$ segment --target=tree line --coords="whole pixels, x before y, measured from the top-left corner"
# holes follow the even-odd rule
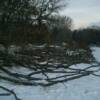
[[[74,30],[72,35],[73,41],[76,41],[78,43],[82,43],[82,42],[87,45],[95,45],[99,46],[100,44],[100,27],[96,26],[93,26],[83,29]]]
[[[60,18],[66,20],[70,21],[71,20],[58,15],[58,12],[65,6],[67,6],[63,4],[64,0],[1,0],[0,5],[0,43],[6,45],[12,44],[29,43],[39,43],[48,42],[52,41],[50,39],[52,35],[54,28],[57,23],[58,19]],[[66,23],[61,23],[64,24]],[[57,17],[59,16],[59,18]],[[68,27],[70,27],[69,25]]]
[[[65,0],[1,0],[0,5],[0,44],[7,45],[16,44],[20,44],[35,43],[42,44],[44,43],[53,44],[57,43],[60,44],[64,42],[66,43],[73,44],[72,42],[80,43],[84,42],[86,44],[96,43],[96,44],[100,42],[100,30],[96,28],[90,27],[92,28],[80,29],[72,31],[73,22],[71,18],[65,16],[59,15],[59,13],[66,5],[67,7],[67,1],[65,4]]]

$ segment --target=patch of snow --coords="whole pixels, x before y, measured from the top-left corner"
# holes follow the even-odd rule
[[[20,51],[21,49],[21,47],[19,46],[12,45],[8,47],[8,54],[13,55],[15,55],[15,53]]]
[[[95,47],[91,48],[93,50],[93,52],[92,52],[97,61],[100,61],[100,47]]]
[[[44,45],[34,45],[34,48],[42,48],[46,47],[47,44],[42,44]]]
[[[6,48],[1,44],[0,45],[0,50],[1,52],[5,52]]]
[[[44,65],[48,63],[49,62],[45,61],[43,62],[39,62],[40,65]]]

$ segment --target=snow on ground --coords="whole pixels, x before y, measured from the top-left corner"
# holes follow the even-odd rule
[[[58,84],[50,87],[45,87],[45,88],[38,86],[37,87],[25,86],[13,85],[9,83],[1,82],[0,81],[0,85],[2,85],[8,87],[9,89],[13,89],[22,100],[100,100],[100,79],[99,77],[95,77],[91,75],[89,76],[87,76],[82,78],[67,82],[62,84]],[[91,49],[95,50],[93,52],[93,53],[97,60],[100,61],[100,48],[96,47]],[[1,97],[0,95],[0,100],[15,100],[13,96],[7,97]],[[82,65],[83,67],[83,64]]]
[[[93,50],[93,54],[97,61],[100,61],[100,47],[93,47],[92,50]]]

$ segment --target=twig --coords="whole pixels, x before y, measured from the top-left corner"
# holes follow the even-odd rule
[[[0,86],[0,88],[8,92],[9,94],[10,92],[9,96],[11,93],[15,98],[17,100],[22,100],[18,97],[17,97],[16,93],[14,91],[2,86]],[[6,96],[8,96],[7,93]]]
[[[40,78],[30,77],[32,76],[26,75],[25,75],[17,73],[13,73],[3,67],[1,67],[0,70],[4,71],[6,73],[11,76],[15,77],[16,78],[25,78],[29,80],[42,80]]]

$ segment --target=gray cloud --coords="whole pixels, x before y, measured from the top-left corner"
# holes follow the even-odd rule
[[[69,5],[61,14],[69,16],[74,20],[75,28],[76,28],[80,27],[84,25],[84,26],[87,25],[88,25],[93,22],[97,22],[100,21],[100,0],[70,0]]]

